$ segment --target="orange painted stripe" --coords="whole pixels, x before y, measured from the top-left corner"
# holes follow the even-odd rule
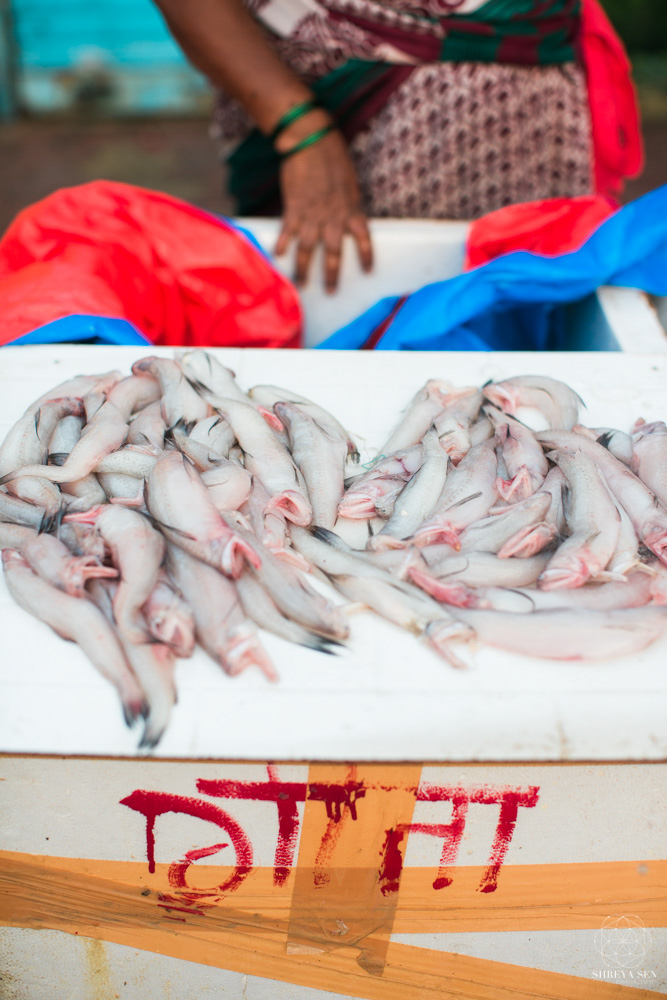
[[[318,954],[289,953],[287,947],[288,910],[258,913],[250,909],[222,905],[201,915],[189,914],[172,921],[169,914],[155,906],[155,893],[143,897],[141,885],[100,877],[99,870],[108,863],[95,862],[96,873],[57,868],[53,859],[4,856],[0,887],[0,923],[12,926],[57,929],[225,969],[370,1000],[514,1000],[656,1000],[657,993],[616,984],[391,943],[387,946],[382,976],[370,974],[358,963],[360,949],[352,946]]]
[[[367,970],[379,976],[384,968],[387,949],[395,919],[398,896],[397,891],[388,891],[380,876],[382,847],[388,831],[411,822],[416,799],[414,791],[420,780],[421,765],[361,764],[311,764],[308,778],[309,796],[305,804],[296,869],[292,874],[293,890],[289,916],[288,947],[291,951],[333,951],[352,943],[360,950],[359,962]],[[312,796],[318,786],[340,789],[345,794],[341,803],[326,805]],[[398,852],[401,864],[407,838],[403,836]],[[357,788],[365,800],[357,812]]]
[[[452,886],[438,891],[431,889],[437,868],[404,868],[393,927],[394,933],[427,933],[465,931],[488,931],[597,929],[610,913],[632,912],[650,927],[667,927],[667,861],[503,866],[496,893],[484,894],[476,891],[485,868],[473,866],[456,866]],[[12,923],[12,905],[22,896],[24,887],[14,873],[20,870],[48,915],[52,901],[69,896],[69,886],[75,881],[80,886],[97,881],[113,895],[117,886],[123,887],[139,905],[156,908],[159,893],[174,892],[167,879],[169,865],[157,863],[154,875],[149,874],[146,863],[67,858],[0,852],[0,923]],[[273,885],[273,868],[258,868],[230,895],[206,912],[232,913],[236,921],[245,912],[247,922],[254,917],[276,922],[287,921],[293,901],[294,871],[284,887]],[[196,867],[197,886],[203,888],[220,884],[230,876],[230,867],[207,866]],[[127,920],[134,919],[131,907],[127,912]]]

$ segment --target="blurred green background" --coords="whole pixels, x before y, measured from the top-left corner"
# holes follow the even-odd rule
[[[635,78],[639,91],[643,114],[646,120],[667,119],[667,0],[602,0],[602,4],[627,47],[632,60]]]

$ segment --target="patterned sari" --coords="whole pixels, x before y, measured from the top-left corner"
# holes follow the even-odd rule
[[[587,88],[579,46],[582,0],[252,0],[251,9],[279,56],[311,86],[320,104],[328,110],[347,139],[359,179],[365,210],[371,216],[473,218],[513,202],[589,193],[593,188],[593,160]],[[217,110],[220,138],[237,146],[229,157],[230,189],[243,215],[265,215],[280,212],[279,160],[265,137],[246,119],[238,106],[222,97]]]

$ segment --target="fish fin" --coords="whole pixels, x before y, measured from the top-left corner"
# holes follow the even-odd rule
[[[182,377],[198,394],[203,392],[210,393],[212,392],[211,388],[203,383],[197,376],[189,375],[182,371]]]
[[[449,509],[453,509],[473,500],[477,498],[483,494],[481,490],[466,497],[452,505]]]
[[[611,441],[615,435],[615,431],[606,431],[597,438],[597,443],[604,447],[607,451],[611,442]]]
[[[196,540],[195,536],[182,530],[169,525],[161,521],[151,514],[147,512],[143,512],[143,516],[146,517],[153,526],[161,529],[165,529],[190,540]]]

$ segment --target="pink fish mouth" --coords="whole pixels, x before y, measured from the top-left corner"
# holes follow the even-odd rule
[[[447,544],[457,551],[460,551],[461,547],[459,533],[451,524],[443,524],[419,529],[412,538],[412,543],[418,547],[423,547],[440,543]]]
[[[358,494],[351,497],[344,497],[340,502],[338,506],[338,514],[342,517],[354,520],[357,519],[370,519],[376,515],[375,499],[369,495],[365,494]]]
[[[513,478],[509,480],[499,477],[496,480],[496,489],[500,497],[505,501],[515,503],[527,499],[534,494],[535,490],[528,470],[524,465]]]
[[[192,630],[184,626],[175,615],[168,614],[160,619],[154,618],[148,623],[152,635],[165,645],[171,648],[176,656],[180,658],[188,658],[192,655],[195,645],[195,638]]]
[[[244,626],[239,626],[234,632],[233,636],[220,655],[220,660],[226,672],[231,676],[235,676],[251,666],[257,666],[272,683],[278,681],[279,677],[274,664],[262,646],[258,636]]]
[[[411,543],[407,540],[402,540],[387,534],[378,533],[368,540],[367,549],[374,551],[383,551],[405,549]]]
[[[232,534],[224,545],[221,560],[221,567],[223,574],[233,579],[237,579],[243,574],[246,563],[257,570],[261,565],[261,558],[251,545],[237,535]]]
[[[504,412],[510,415],[515,414],[518,406],[518,396],[516,390],[497,384],[492,384],[487,386],[483,390],[484,396],[495,406]]]
[[[278,512],[286,519],[299,526],[306,527],[312,523],[312,509],[304,496],[296,491],[287,490],[276,496],[271,498],[263,513]]]
[[[303,556],[290,546],[278,545],[269,545],[267,546],[273,554],[287,564],[305,572],[311,572],[312,567]]]
[[[475,631],[469,626],[461,622],[441,621],[430,622],[425,631],[424,636],[431,647],[455,669],[468,669],[468,665],[458,656],[454,652],[451,646],[452,642],[463,642],[468,643],[475,639]]]
[[[453,583],[439,580],[428,573],[413,566],[407,569],[407,575],[410,580],[439,602],[462,608],[478,608],[482,606],[479,596],[474,590],[461,583]]]
[[[29,568],[29,564],[17,550],[9,548],[2,549],[2,567],[15,565],[24,568]]]
[[[537,582],[538,589],[545,591],[561,589],[575,589],[584,585],[593,576],[591,569],[583,559],[573,558],[569,566],[546,568],[539,576]]]
[[[524,528],[519,531],[502,546],[498,553],[499,558],[515,557],[520,558],[528,558],[540,552],[557,534],[557,529],[544,521]]]
[[[667,529],[662,525],[657,525],[644,535],[643,541],[645,546],[656,555],[659,560],[665,565],[667,565]]]

